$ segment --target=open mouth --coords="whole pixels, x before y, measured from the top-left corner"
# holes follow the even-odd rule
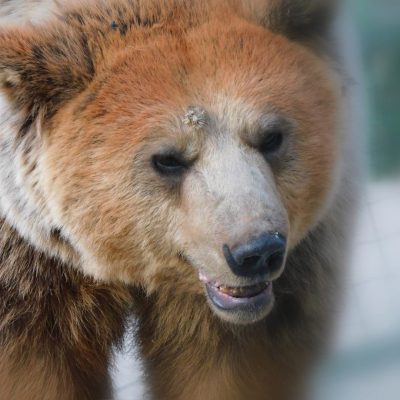
[[[269,281],[264,283],[259,283],[251,286],[239,287],[231,287],[227,286],[208,283],[208,286],[210,286],[218,291],[223,295],[234,298],[239,299],[250,299],[257,296],[266,290],[271,284]]]
[[[222,285],[218,285],[210,282],[206,283],[207,291],[211,301],[218,307],[225,310],[231,310],[247,308],[253,309],[262,306],[264,303],[268,303],[272,295],[272,282],[267,282],[259,283],[251,286],[235,287],[230,287]]]
[[[205,285],[207,295],[212,307],[222,317],[230,321],[240,323],[251,323],[259,320],[266,316],[272,307],[274,301],[273,290],[273,286],[272,282],[260,282],[252,285],[231,287],[207,280],[204,276],[199,276]]]

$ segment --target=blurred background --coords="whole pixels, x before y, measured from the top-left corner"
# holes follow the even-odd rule
[[[335,351],[324,367],[320,369],[316,389],[315,400],[343,399],[348,400],[400,400],[400,0],[350,0],[348,13],[355,41],[353,49],[353,62],[358,64],[355,79],[359,89],[361,110],[358,115],[360,125],[367,135],[367,156],[365,160],[366,181],[364,187],[354,252],[351,261],[351,269],[348,275],[345,308],[339,325]]]
[[[356,230],[355,244],[348,275],[344,310],[338,328],[334,350],[330,358],[317,370],[314,400],[400,400],[400,394],[400,0],[349,0],[344,23],[340,27],[343,36],[357,99],[355,103],[353,123],[365,139],[365,173],[359,220]],[[132,368],[139,369],[130,353],[118,357],[115,379],[119,400],[140,399],[142,395],[142,385],[139,373],[132,376]]]

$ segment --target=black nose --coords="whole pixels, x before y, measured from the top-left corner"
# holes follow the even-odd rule
[[[257,275],[272,276],[281,269],[285,257],[286,241],[285,237],[278,233],[263,233],[262,235],[246,243],[231,249],[226,245],[223,246],[223,250],[227,263],[235,275],[242,277],[252,277]]]

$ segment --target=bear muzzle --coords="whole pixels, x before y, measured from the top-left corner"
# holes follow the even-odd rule
[[[267,232],[243,244],[231,248],[225,244],[223,250],[227,264],[236,277],[240,279],[242,285],[230,286],[208,278],[203,271],[199,273],[199,277],[205,286],[207,298],[212,309],[218,316],[227,321],[238,324],[248,324],[256,322],[267,316],[274,304],[273,281],[281,275],[284,267],[286,255],[286,237],[276,232]]]

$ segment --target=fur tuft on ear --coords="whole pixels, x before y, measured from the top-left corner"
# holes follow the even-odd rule
[[[84,89],[93,78],[95,71],[94,62],[88,41],[84,32],[73,32],[66,28],[54,28],[47,31],[36,29],[6,29],[0,32],[0,91],[4,93],[12,106],[23,118],[22,125],[25,130],[33,123],[39,114],[50,117],[59,109],[61,105]]]
[[[338,4],[339,0],[271,0],[270,4],[268,8],[267,25],[272,30],[281,33],[294,40],[305,41],[310,41],[317,40],[324,37],[329,31],[335,10]]]

